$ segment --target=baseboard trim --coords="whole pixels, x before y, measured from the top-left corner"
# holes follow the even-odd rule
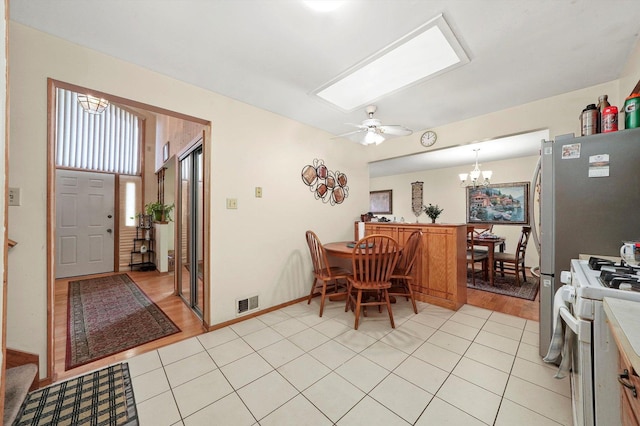
[[[277,305],[237,318],[210,326],[207,329],[207,331],[212,331],[253,318],[254,318],[267,313],[278,310],[285,307],[307,300],[308,296],[305,296],[300,298],[296,299]]]

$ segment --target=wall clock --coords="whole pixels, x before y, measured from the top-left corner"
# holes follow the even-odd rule
[[[425,147],[429,147],[435,144],[435,143],[437,139],[437,134],[433,131],[426,131],[426,132],[422,134],[420,141],[421,144]]]

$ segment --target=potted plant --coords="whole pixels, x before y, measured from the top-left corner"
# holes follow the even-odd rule
[[[433,206],[430,202],[429,206],[423,206],[426,215],[430,217],[432,221],[432,223],[435,223],[438,217],[443,211],[443,209],[439,208],[438,205]]]
[[[161,222],[172,221],[170,214],[174,207],[174,204],[168,205],[158,202],[150,203],[145,205],[145,214],[152,216],[154,221]]]

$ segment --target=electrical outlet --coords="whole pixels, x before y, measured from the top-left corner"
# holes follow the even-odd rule
[[[9,188],[8,198],[8,205],[11,206],[21,206],[20,188]]]
[[[237,209],[237,199],[233,198],[228,198],[227,197],[226,202],[227,209]]]
[[[255,190],[255,197],[257,198],[261,198],[262,196],[262,188],[260,187],[256,187]]]

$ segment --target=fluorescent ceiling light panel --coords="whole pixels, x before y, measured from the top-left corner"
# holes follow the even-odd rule
[[[440,15],[349,70],[314,92],[318,96],[346,111],[350,111],[390,93],[438,74],[469,62],[468,58],[447,24],[443,16]]]
[[[314,10],[318,12],[330,12],[335,10],[339,8],[344,5],[344,0],[307,0],[303,2],[309,7]]]

